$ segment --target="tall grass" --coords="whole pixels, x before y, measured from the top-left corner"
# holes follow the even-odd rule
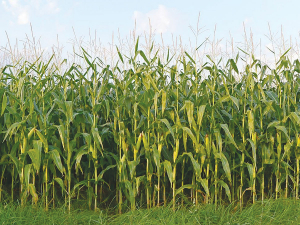
[[[96,210],[109,204],[117,207],[120,213],[129,206],[133,212],[138,207],[144,206],[148,208],[171,204],[173,210],[185,204],[219,204],[237,202],[242,206],[249,201],[254,202],[268,198],[299,198],[299,149],[300,145],[299,124],[299,84],[300,62],[289,57],[290,48],[281,54],[274,67],[268,66],[245,50],[239,49],[249,59],[242,68],[240,62],[245,59],[238,54],[233,58],[223,59],[208,55],[201,65],[196,52],[181,51],[174,56],[169,50],[161,55],[149,36],[147,49],[141,49],[137,37],[132,56],[126,56],[116,47],[117,63],[106,65],[100,58],[94,58],[82,47],[79,57],[87,65],[73,63],[63,69],[62,64],[67,62],[53,55],[46,60],[36,56],[34,61],[12,59],[0,69],[0,150],[0,200],[20,200],[21,205],[42,203],[46,210],[63,202],[70,212],[73,200],[83,200],[89,208]]]
[[[169,207],[152,208],[148,210],[144,209],[139,209],[119,215],[112,215],[105,211],[95,212],[81,209],[73,210],[69,214],[67,209],[63,207],[56,208],[48,212],[44,211],[43,207],[36,207],[28,205],[24,207],[11,204],[5,205],[4,203],[0,208],[0,224],[73,224],[144,224],[205,224],[291,224],[298,223],[299,219],[299,201],[279,199],[277,200],[267,200],[262,204],[250,205],[241,211],[236,209],[232,204],[226,207],[222,205],[217,207],[210,205],[204,205],[196,207],[182,207],[175,212]]]

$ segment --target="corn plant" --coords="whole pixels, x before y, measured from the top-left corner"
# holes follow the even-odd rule
[[[31,63],[22,61],[0,68],[0,201],[20,200],[22,205],[29,201],[35,204],[42,202],[46,210],[63,201],[70,211],[74,199],[85,201],[88,208],[96,210],[113,203],[121,214],[127,206],[132,210],[144,206],[148,208],[171,204],[173,209],[188,200],[194,204],[218,204],[236,202],[242,207],[246,203],[269,197],[299,198],[300,143],[299,86],[300,60],[290,61],[285,51],[272,69],[253,56],[250,63],[241,68],[239,55],[233,59],[229,59],[221,66],[222,59],[215,63],[209,55],[202,66],[186,52],[175,59],[168,53],[166,59],[158,58],[158,52],[153,52],[153,44],[147,55],[139,47],[138,38],[133,56],[125,56],[117,49],[119,60],[115,65],[106,65],[98,58],[93,59],[83,47],[80,56],[84,61],[83,65],[73,64],[64,71],[50,59],[44,62],[41,58]],[[121,65],[127,62],[130,68],[121,69]]]

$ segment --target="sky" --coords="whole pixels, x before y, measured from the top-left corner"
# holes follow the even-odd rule
[[[166,44],[172,44],[172,35],[181,37],[183,44],[189,44],[189,40],[195,41],[195,37],[191,28],[196,29],[200,12],[200,17],[198,27],[202,29],[197,41],[201,44],[208,36],[211,40],[214,36],[218,39],[229,40],[231,36],[236,44],[244,41],[244,28],[249,35],[251,30],[256,42],[262,41],[265,46],[272,47],[269,38],[269,24],[275,37],[280,38],[282,28],[286,40],[298,40],[300,28],[300,0],[227,0],[212,0],[208,1],[198,0],[174,0],[170,1],[146,0],[129,0],[125,1],[117,0],[104,1],[100,0],[26,0],[0,0],[0,46],[7,45],[7,35],[12,43],[16,40],[26,40],[26,35],[31,36],[31,26],[34,35],[42,44],[46,48],[56,43],[58,38],[61,45],[67,45],[75,39],[74,31],[78,39],[89,40],[89,33],[96,34],[104,45],[111,43],[113,34],[125,39],[135,27],[137,33],[141,34],[145,31],[149,31],[149,18],[154,34],[158,37],[163,36]]]

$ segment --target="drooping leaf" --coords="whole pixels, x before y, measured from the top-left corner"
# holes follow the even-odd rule
[[[55,164],[59,171],[63,174],[64,170],[61,160],[59,152],[55,149],[49,152],[50,156]]]
[[[222,127],[230,141],[236,148],[238,151],[239,149],[235,141],[234,140],[234,139],[230,132],[227,124],[221,124],[220,126]]]
[[[231,200],[231,192],[229,187],[224,181],[220,180],[218,182],[225,190],[227,196],[230,202],[231,202],[232,198]]]
[[[40,168],[41,163],[42,149],[42,141],[38,140],[34,140],[33,143],[34,149],[30,149],[28,152],[29,155],[32,161],[32,163],[36,171],[38,172]]]
[[[221,152],[222,153],[216,153],[215,156],[220,159],[222,163],[223,169],[224,170],[227,177],[230,183],[231,181],[231,171],[230,166],[227,159],[225,155]]]

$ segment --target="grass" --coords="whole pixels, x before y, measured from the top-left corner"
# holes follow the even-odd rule
[[[72,210],[69,214],[67,208],[61,207],[45,212],[44,207],[35,207],[30,205],[23,207],[19,205],[8,204],[0,206],[0,224],[88,224],[152,224],[156,225],[161,224],[298,224],[300,220],[300,202],[289,199],[285,199],[271,200],[265,200],[263,206],[260,201],[253,205],[251,205],[240,211],[234,204],[227,206],[218,206],[217,208],[213,205],[203,205],[196,207],[182,208],[173,212],[172,208],[168,207],[164,208],[163,207],[147,209],[140,209],[128,212],[121,215],[112,215],[106,211],[95,212],[84,210]]]
[[[95,213],[91,211],[85,210],[74,210],[68,213],[67,208],[62,207],[60,208],[53,209],[47,212],[46,212],[41,205],[37,207],[29,205],[22,207],[19,205],[7,204],[9,205],[1,205],[0,210],[0,223],[3,224],[64,224],[107,224],[107,217],[101,213]]]
[[[281,199],[279,200],[271,200],[265,201],[263,205],[259,202],[240,211],[236,211],[236,208],[231,205],[226,207],[224,206],[215,207],[214,205],[210,205],[181,209],[174,212],[169,208],[155,208],[148,210],[139,210],[119,216],[113,220],[112,224],[186,224],[285,224],[291,224],[299,222],[299,211],[300,207],[299,202]]]

